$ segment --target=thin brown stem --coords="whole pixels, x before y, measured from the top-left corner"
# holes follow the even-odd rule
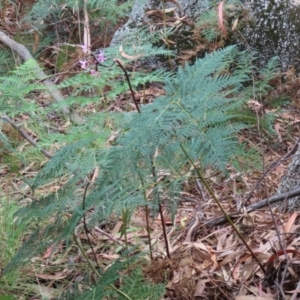
[[[149,221],[149,209],[148,205],[145,206],[146,218],[146,226],[148,241],[149,246],[150,256],[151,261],[153,261],[153,253],[151,241],[151,235]]]
[[[163,230],[163,232],[165,243],[166,250],[167,256],[170,260],[171,258],[169,249],[168,240],[168,239],[166,231],[166,227],[165,223],[162,209],[162,206],[159,202],[159,211],[161,219],[162,226]]]
[[[136,99],[135,96],[134,92],[133,91],[129,77],[127,72],[121,63],[118,59],[115,60],[116,62],[123,71],[125,75],[126,79],[127,82],[131,93],[132,97],[133,100],[135,105],[138,112],[138,113],[142,113],[141,112]]]

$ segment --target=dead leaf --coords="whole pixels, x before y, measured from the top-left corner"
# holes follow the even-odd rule
[[[280,132],[281,124],[279,123],[275,123],[274,128],[275,132],[277,133],[278,139],[281,143],[282,142],[282,138]]]
[[[204,285],[211,280],[207,279],[201,279],[203,280],[199,280],[196,285],[195,290],[194,296],[197,297],[197,296],[201,297],[202,296],[206,286]]]
[[[123,222],[122,221],[118,221],[114,228],[111,232],[112,235],[115,235],[120,232],[121,226],[122,228]]]
[[[227,36],[227,32],[225,27],[224,24],[223,13],[223,9],[224,1],[221,1],[219,5],[218,6],[218,20],[219,28],[220,28],[223,35],[225,37]]]
[[[249,100],[247,103],[248,108],[254,112],[257,113],[261,113],[263,109],[263,107],[261,103],[256,100],[252,99],[254,100]]]
[[[232,26],[232,30],[233,32],[236,28],[238,24],[238,18],[236,18]]]
[[[58,244],[60,245],[53,244],[55,245],[52,245],[49,247],[47,249],[44,253],[43,258],[45,259],[49,258],[54,254],[56,253],[61,249],[62,243]]]
[[[103,258],[111,260],[115,260],[119,258],[120,256],[117,254],[108,254],[102,253],[99,255],[102,259]]]
[[[290,233],[291,231],[291,229],[297,217],[297,213],[295,212],[294,212],[291,217],[290,217],[288,221],[284,226],[284,232],[286,233]]]
[[[58,272],[53,275],[49,274],[37,274],[36,276],[41,279],[50,280],[57,280],[64,279],[66,277],[67,273],[67,272],[65,269],[64,271]]]

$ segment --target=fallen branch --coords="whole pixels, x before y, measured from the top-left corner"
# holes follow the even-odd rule
[[[25,61],[30,60],[30,59],[34,60],[33,56],[31,54],[27,48],[23,45],[16,42],[6,35],[4,32],[0,31],[0,42],[1,42],[12,49],[14,51]],[[60,92],[55,86],[49,79],[45,79],[47,78],[47,76],[38,64],[37,62],[36,64],[36,74],[38,79],[40,79],[47,88],[49,93],[54,100],[54,101],[59,102],[63,101],[64,99],[63,95]],[[73,123],[78,124],[84,123],[83,122],[83,120],[75,113],[70,111],[69,107],[64,107],[61,109],[63,113],[69,117]]]
[[[28,135],[26,131],[25,131],[14,123],[7,115],[2,115],[1,118],[2,119],[8,123],[22,135],[24,139],[26,139],[29,143],[38,148],[39,148],[37,143]],[[39,150],[48,158],[52,158],[54,156],[51,154],[47,151],[43,149]]]
[[[268,201],[271,204],[278,202],[295,197],[296,196],[300,195],[300,188],[295,189],[289,192],[267,198],[254,204],[245,207],[246,212],[249,213],[266,206],[268,205]],[[206,227],[221,225],[226,223],[227,219],[224,217],[220,217],[220,218],[215,219],[202,224]],[[235,219],[240,217],[243,215],[236,213],[232,214],[229,214],[229,215],[231,219]]]

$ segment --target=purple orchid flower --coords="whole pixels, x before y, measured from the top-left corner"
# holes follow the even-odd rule
[[[99,51],[96,56],[96,59],[99,63],[103,63],[106,59],[104,55],[104,52],[103,51]]]
[[[97,71],[93,69],[90,71],[91,76],[92,75],[93,76],[98,76],[100,73]]]
[[[88,64],[87,60],[79,60],[79,62],[81,65],[81,69],[86,70],[87,68],[87,64]]]

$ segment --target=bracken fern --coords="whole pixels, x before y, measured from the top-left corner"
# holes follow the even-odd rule
[[[166,77],[165,84],[166,95],[157,98],[153,103],[141,107],[141,113],[127,113],[113,146],[97,149],[94,143],[97,136],[85,138],[65,146],[49,161],[32,182],[31,187],[37,194],[43,185],[54,180],[61,181],[59,190],[41,198],[38,202],[33,202],[18,212],[18,218],[33,222],[38,227],[6,268],[6,272],[42,251],[51,244],[64,240],[69,241],[78,223],[85,214],[89,214],[88,226],[93,226],[113,215],[120,215],[124,207],[131,212],[136,208],[146,204],[155,209],[164,201],[168,202],[173,211],[180,197],[184,182],[194,174],[190,162],[191,158],[202,170],[208,168],[225,172],[228,164],[235,157],[245,156],[237,140],[237,133],[248,125],[242,122],[242,111],[245,103],[244,84],[251,81],[249,67],[243,58],[247,54],[234,47],[229,47],[197,60],[194,65],[187,64],[178,70],[177,75]],[[98,177],[89,188],[86,197],[82,196],[89,177],[95,168],[99,168]],[[101,280],[89,293],[103,291]],[[183,152],[182,147],[188,153],[189,157]],[[48,218],[49,225],[44,224]],[[84,206],[81,202],[84,197]],[[146,193],[150,198],[145,198]]]

